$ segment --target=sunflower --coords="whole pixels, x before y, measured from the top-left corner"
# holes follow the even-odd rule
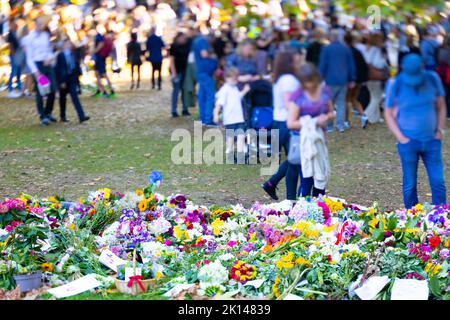
[[[53,272],[54,269],[53,264],[49,263],[43,263],[41,266],[41,270],[44,272]]]
[[[135,193],[136,193],[137,196],[143,196],[143,190],[141,189],[136,189]]]
[[[148,206],[147,200],[141,200],[138,205],[138,207],[141,213],[142,212],[144,211],[147,210]]]

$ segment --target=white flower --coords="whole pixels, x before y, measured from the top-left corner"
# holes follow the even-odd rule
[[[227,269],[223,266],[219,260],[213,262],[203,266],[198,273],[198,278],[200,282],[200,288],[205,289],[212,286],[219,286],[224,283],[228,280],[228,273]]]
[[[162,217],[161,217],[157,219],[152,221],[148,226],[148,228],[149,232],[155,235],[159,235],[168,232],[171,227],[171,223]]]

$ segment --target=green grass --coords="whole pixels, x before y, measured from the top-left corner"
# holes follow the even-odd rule
[[[87,112],[93,119],[85,125],[78,125],[72,106],[68,104],[70,124],[54,124],[48,127],[39,126],[33,99],[12,100],[0,97],[0,197],[13,197],[23,192],[38,196],[63,195],[68,199],[74,200],[100,187],[108,187],[121,192],[145,186],[149,172],[154,169],[163,172],[164,181],[160,191],[165,194],[176,193],[185,193],[198,203],[212,204],[241,203],[248,206],[255,201],[266,202],[270,201],[259,186],[267,177],[260,175],[260,166],[200,165],[174,165],[171,160],[171,151],[176,142],[169,141],[174,128],[184,128],[193,132],[193,120],[188,118],[170,119],[170,89],[167,83],[162,93],[143,89],[135,92],[121,91],[116,99],[108,99],[83,97],[82,101]],[[354,129],[344,134],[333,133],[329,137],[329,147],[332,175],[328,190],[329,194],[365,205],[378,201],[384,207],[393,208],[402,206],[401,187],[401,171],[394,140],[384,124],[375,125],[363,130],[358,127],[358,122],[354,118]],[[423,201],[430,201],[429,189],[426,177],[421,167],[419,175],[419,193]],[[444,159],[448,158],[449,142],[445,141]],[[280,196],[285,194],[284,180],[279,187]],[[447,160],[446,179],[450,179]],[[58,114],[58,107],[56,103],[54,115]]]

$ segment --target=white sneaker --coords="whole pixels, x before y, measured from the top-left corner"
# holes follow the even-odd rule
[[[8,93],[8,98],[14,98],[12,99],[16,98],[18,98],[22,95],[20,93],[13,91],[12,91]]]

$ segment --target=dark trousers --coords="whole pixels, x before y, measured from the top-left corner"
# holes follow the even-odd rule
[[[152,68],[152,76],[151,80],[152,82],[152,88],[155,88],[155,75],[157,71],[158,73],[158,88],[161,88],[161,84],[162,80],[161,74],[162,62],[151,62]]]
[[[290,138],[289,131],[286,126],[286,122],[273,121],[273,129],[277,129],[278,131],[279,146],[278,155],[281,160],[281,155],[283,148],[286,156],[287,156],[289,148],[289,140]],[[273,186],[277,186],[280,181],[286,176],[288,167],[288,163],[286,159],[280,165],[277,172],[268,180]],[[274,136],[271,137],[274,138]]]
[[[173,89],[172,94],[172,113],[177,113],[178,98],[181,90],[182,111],[187,111],[187,106],[185,103],[185,92],[183,86],[184,81],[185,77],[184,73],[178,73],[176,77],[172,80]]]
[[[310,196],[317,197],[320,195],[325,195],[325,190],[321,189],[318,189],[314,187],[314,181],[313,177],[305,178],[302,173],[301,167],[300,165],[299,170],[300,179],[301,183],[299,192],[301,196],[301,197],[305,197]]]
[[[299,178],[300,165],[296,165],[292,164],[287,161],[285,162],[287,162],[286,183],[286,198],[289,200],[296,200],[300,192],[300,189],[297,190],[297,189]]]
[[[51,92],[47,96],[46,105],[44,109],[44,99],[39,92],[37,84],[37,80],[35,78],[36,94],[36,103],[39,116],[41,120],[50,116],[53,110],[54,103],[55,99],[55,82],[54,71],[51,66],[46,66],[41,62],[36,62],[37,67],[40,73],[46,76],[49,80],[51,84]]]
[[[82,106],[79,99],[78,94],[77,86],[75,81],[75,77],[69,77],[72,79],[65,83],[65,88],[60,88],[59,92],[60,94],[59,98],[60,110],[60,115],[61,119],[66,119],[66,111],[67,95],[69,94],[71,98],[73,104],[78,115],[80,121],[84,120],[85,116]]]

